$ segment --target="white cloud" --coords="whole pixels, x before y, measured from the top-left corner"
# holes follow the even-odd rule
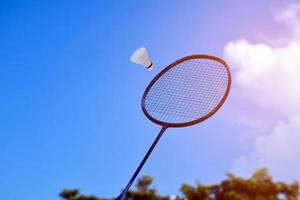
[[[293,35],[296,40],[299,40],[300,38],[300,17],[299,19],[300,11],[300,4],[292,4],[286,9],[285,9],[276,16],[276,18],[278,21],[283,23],[287,25]]]
[[[250,175],[257,167],[268,167],[275,176],[285,179],[296,179],[300,180],[300,84],[300,5],[295,4],[289,6],[277,15],[276,19],[288,27],[292,34],[287,44],[280,47],[275,47],[262,43],[253,44],[245,39],[229,42],[225,48],[225,56],[234,70],[234,84],[236,84],[239,95],[248,100],[265,112],[272,112],[279,113],[279,120],[271,126],[265,133],[255,138],[253,151],[247,155],[243,155],[234,162],[234,171],[242,175],[245,174]]]
[[[255,141],[254,148],[255,150],[251,153],[247,155],[242,156],[235,161],[233,169],[237,174],[248,175],[252,174],[255,169],[262,167],[268,167],[272,174],[276,175],[276,178],[283,180],[288,180],[292,181],[300,179],[300,147],[299,149],[300,141],[300,115],[294,117],[287,122],[281,121],[271,130],[269,134],[258,136]]]
[[[235,79],[236,83],[240,88],[241,93],[249,99],[263,108],[277,111],[286,116],[300,112],[300,84],[300,42],[291,41],[287,46],[278,48],[273,48],[265,44],[252,44],[246,40],[242,39],[237,41],[228,43],[225,49],[225,56],[230,62],[236,71]]]

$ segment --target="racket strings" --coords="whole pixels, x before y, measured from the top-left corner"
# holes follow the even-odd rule
[[[150,89],[143,102],[145,108],[152,117],[160,121],[170,123],[182,123],[192,121],[206,115],[214,109],[221,101],[224,96],[228,83],[228,73],[222,63],[209,59],[191,59],[178,64],[169,70],[158,79]]]

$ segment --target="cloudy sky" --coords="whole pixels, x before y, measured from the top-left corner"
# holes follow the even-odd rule
[[[268,36],[269,42],[265,41],[251,42],[246,38],[242,38],[229,42],[225,47],[225,56],[235,69],[235,83],[237,87],[236,94],[236,98],[247,99],[249,106],[258,108],[260,110],[246,117],[250,118],[245,120],[245,124],[249,119],[254,125],[249,124],[249,129],[258,129],[262,131],[257,135],[253,136],[252,140],[253,150],[235,160],[233,168],[237,173],[245,175],[251,173],[256,167],[265,166],[278,178],[286,180],[294,180],[300,178],[300,159],[299,155],[300,151],[298,147],[300,144],[300,81],[299,77],[300,71],[300,4],[288,4],[277,11],[274,15],[274,23],[279,23],[285,28],[286,34],[279,37]],[[261,117],[262,112],[268,115]]]
[[[0,199],[59,200],[58,193],[65,188],[78,188],[85,194],[93,194],[104,197],[115,197],[126,184],[161,127],[150,122],[141,111],[140,102],[144,89],[154,76],[167,65],[180,58],[192,54],[211,54],[225,59],[231,67],[233,82],[230,96],[220,111],[207,121],[191,127],[168,130],[149,159],[141,173],[155,177],[155,186],[161,194],[180,194],[179,190],[181,183],[215,183],[225,178],[228,171],[244,177],[250,176],[256,168],[265,167],[269,169],[275,180],[291,181],[300,179],[300,80],[300,2],[296,0],[212,1],[164,1],[83,1],[0,1],[0,95]],[[155,66],[154,70],[150,72],[130,62],[129,58],[132,52],[140,46],[146,46]]]

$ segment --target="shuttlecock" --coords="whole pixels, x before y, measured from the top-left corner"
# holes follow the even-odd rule
[[[142,48],[137,49],[132,55],[130,59],[132,62],[145,66],[147,70],[152,71],[153,69],[153,65],[148,55],[147,51],[145,47],[140,47]]]

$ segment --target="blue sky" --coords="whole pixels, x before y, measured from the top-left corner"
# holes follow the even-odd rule
[[[147,84],[160,70],[173,61],[190,54],[210,54],[223,57],[224,47],[229,41],[246,37],[254,41],[258,30],[272,35],[278,27],[273,22],[273,11],[291,1],[282,0],[274,1],[261,0],[244,2],[236,0],[225,1],[171,1],[95,1],[0,1],[0,95],[0,199],[13,199],[48,200],[59,199],[58,194],[63,188],[79,188],[83,193],[109,197],[116,196],[125,185],[159,130],[158,126],[146,119],[140,108],[140,99]],[[193,184],[197,181],[207,183],[219,182],[232,167],[232,160],[251,149],[246,145],[241,145],[237,136],[244,129],[227,117],[231,109],[252,110],[229,97],[227,103],[213,118],[193,127],[168,130],[149,159],[141,173],[152,175],[155,179],[155,185],[161,194],[177,194],[181,183],[185,182]],[[143,45],[147,47],[155,65],[155,70],[150,72],[130,62],[129,57],[134,50]],[[232,93],[236,92],[234,84]]]

